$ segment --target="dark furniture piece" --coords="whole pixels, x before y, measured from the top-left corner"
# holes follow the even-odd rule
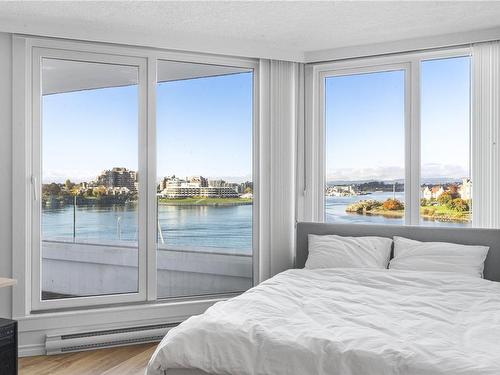
[[[4,319],[0,318],[0,375],[18,375],[18,366],[17,359],[18,355],[17,334],[17,322],[12,320]]]

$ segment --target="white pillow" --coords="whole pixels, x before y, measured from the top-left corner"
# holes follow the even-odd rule
[[[390,262],[389,268],[394,269],[424,271],[453,272],[479,277],[483,277],[484,262],[488,253],[489,247],[485,246],[473,246],[442,242],[423,242],[395,236],[394,239],[394,257]]]
[[[390,258],[392,240],[388,238],[371,236],[363,237],[344,237],[336,235],[317,235],[309,234],[308,239],[308,248],[309,254],[305,266],[306,269],[330,268],[338,268],[342,267],[351,268],[369,268],[386,269]]]

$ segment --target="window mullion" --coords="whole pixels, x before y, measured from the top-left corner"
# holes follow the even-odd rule
[[[157,59],[154,57],[149,57],[147,67],[147,180],[148,182],[147,189],[147,266],[146,275],[147,273],[147,300],[152,301],[157,300],[157,258],[156,253],[157,249],[157,230],[158,226],[157,219],[157,196],[156,192],[157,188],[156,173],[156,98],[157,72]]]
[[[421,145],[420,141],[421,137],[420,124],[420,59],[413,59],[410,64],[410,79],[406,81],[409,82],[409,87],[407,87],[407,93],[410,93],[410,104],[408,109],[407,118],[410,118],[410,128],[407,134],[407,142],[410,146],[410,155],[407,159],[407,163],[405,167],[407,177],[409,178],[407,182],[409,194],[406,195],[409,199],[406,204],[408,208],[406,223],[408,225],[418,225],[420,221],[420,169],[421,159],[420,155]]]

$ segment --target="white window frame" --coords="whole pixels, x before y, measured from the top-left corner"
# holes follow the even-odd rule
[[[33,284],[31,304],[33,310],[44,310],[54,308],[63,308],[116,303],[134,302],[145,300],[146,294],[146,228],[139,223],[146,223],[147,212],[146,208],[148,187],[147,180],[143,176],[148,176],[147,155],[147,98],[146,94],[147,86],[147,78],[146,59],[137,57],[121,56],[35,47],[32,52],[32,168],[32,187],[37,192],[33,194],[32,237],[32,278]],[[138,221],[138,292],[108,295],[100,295],[50,300],[41,300],[42,260],[41,247],[42,237],[41,230],[41,218],[42,154],[42,109],[41,105],[42,93],[41,87],[42,81],[42,60],[45,58],[93,63],[100,63],[135,67],[138,71],[138,121],[137,125],[138,137],[138,174],[139,178],[138,195],[139,200]]]
[[[15,35],[13,39],[13,150],[13,229],[13,275],[20,281],[13,294],[13,317],[23,320],[39,319],[45,315],[49,317],[54,309],[62,311],[77,308],[97,309],[110,308],[123,312],[123,317],[128,316],[131,303],[156,313],[155,305],[165,306],[175,316],[183,316],[187,310],[199,305],[202,313],[209,301],[217,301],[240,293],[217,294],[176,298],[157,299],[156,258],[157,254],[156,239],[156,116],[157,60],[175,61],[246,68],[253,71],[253,117],[252,174],[254,186],[252,260],[254,285],[259,282],[259,173],[260,155],[259,136],[261,132],[259,126],[259,61],[255,59],[173,51],[36,37],[19,36]],[[34,125],[40,122],[40,75],[39,62],[42,57],[137,66],[139,71],[139,198],[142,203],[139,213],[139,222],[148,224],[139,226],[139,293],[94,296],[42,301],[40,297],[40,246],[36,244],[40,238],[40,203],[32,204],[35,198],[40,199],[41,188],[40,133]]]
[[[467,46],[384,56],[361,58],[324,63],[310,64],[306,65],[306,92],[310,93],[306,98],[305,106],[306,120],[303,142],[299,141],[298,145],[303,145],[305,158],[305,169],[301,171],[305,186],[302,195],[298,200],[303,202],[302,211],[304,215],[297,220],[316,221],[324,222],[325,218],[324,205],[324,194],[326,166],[325,113],[324,109],[325,95],[325,78],[330,77],[344,75],[395,70],[405,70],[405,141],[405,210],[404,225],[426,225],[421,223],[419,210],[420,204],[421,138],[420,111],[421,113],[420,101],[421,61],[467,56],[472,56],[472,49]],[[470,159],[474,154],[470,153]]]

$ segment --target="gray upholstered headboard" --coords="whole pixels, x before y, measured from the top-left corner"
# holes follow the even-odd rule
[[[318,223],[301,222],[297,224],[296,237],[296,251],[295,268],[303,268],[308,254],[308,234],[316,234],[320,235],[333,234],[344,236],[376,236],[387,237],[400,236],[421,241],[448,242],[470,245],[480,245],[489,246],[490,248],[485,264],[484,277],[489,280],[500,281],[500,229],[480,229],[470,228],[466,229],[452,228],[439,228],[416,226],[370,225],[361,225]]]

